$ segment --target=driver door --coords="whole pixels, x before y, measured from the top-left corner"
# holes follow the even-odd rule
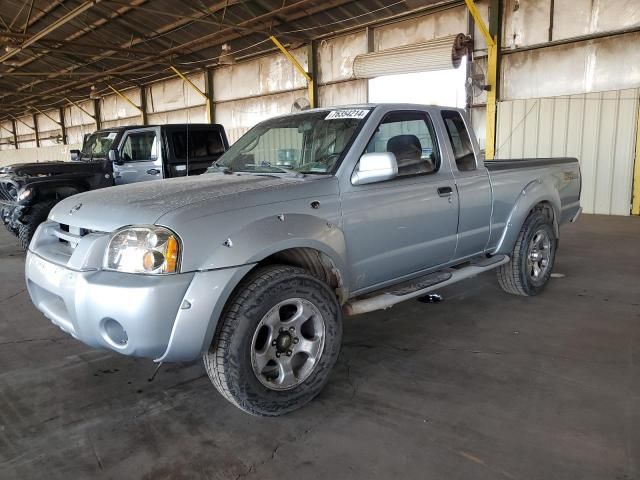
[[[125,132],[118,148],[119,156],[122,164],[113,164],[115,185],[141,182],[161,179],[164,177],[163,170],[163,165],[162,152],[160,140],[160,127],[146,128],[129,130]]]
[[[434,126],[426,111],[393,111],[384,117],[363,153],[390,152],[394,154],[398,165],[398,175],[395,179],[364,185],[351,185],[342,192],[343,225],[352,269],[353,291],[372,289],[407,278],[450,261],[455,253],[458,218],[458,199],[454,179],[448,162],[439,150]]]

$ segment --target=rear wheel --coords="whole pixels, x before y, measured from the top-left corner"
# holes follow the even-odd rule
[[[301,268],[288,266],[270,266],[258,270],[240,287],[221,317],[217,332],[209,351],[204,356],[204,364],[212,383],[225,398],[244,411],[254,415],[267,416],[281,415],[301,407],[317,395],[326,383],[339,354],[342,334],[341,309],[335,295],[327,285]]]
[[[55,201],[48,201],[35,204],[31,207],[29,212],[23,219],[21,224],[18,229],[18,236],[21,247],[26,251],[34,234],[40,224],[46,220],[50,211],[56,203]]]
[[[531,213],[522,226],[511,257],[511,261],[497,269],[498,282],[505,292],[517,295],[530,296],[539,294],[544,288],[550,277],[553,268],[557,246],[557,241],[552,223],[545,213],[536,211]]]

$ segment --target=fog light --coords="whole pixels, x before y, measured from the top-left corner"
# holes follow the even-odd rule
[[[128,339],[127,333],[120,323],[115,320],[110,318],[103,319],[102,329],[107,340],[115,346],[121,348],[127,345]]]

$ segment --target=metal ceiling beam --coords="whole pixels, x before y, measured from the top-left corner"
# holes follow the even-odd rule
[[[136,105],[133,101],[122,92],[121,92],[117,89],[111,85],[109,84],[108,86],[110,90],[111,90],[117,95],[128,103],[133,107],[139,111],[142,117],[143,116],[144,118],[145,113],[141,106]]]
[[[83,3],[55,21],[26,40],[20,45],[10,50],[0,57],[0,63],[4,62],[34,43],[48,35],[86,11],[102,0],[92,0]]]
[[[346,3],[350,3],[354,0],[331,0],[319,6],[315,0],[300,0],[257,17],[241,22],[240,27],[250,25],[264,23],[279,15],[284,15],[293,12],[292,16],[286,17],[286,21],[289,22],[308,16],[328,8],[333,8]],[[225,29],[212,33],[191,41],[171,48],[163,52],[164,55],[175,54],[181,50],[197,47],[204,48],[210,47],[212,41],[216,41],[215,45],[221,44],[243,36],[234,31],[234,27],[230,27]],[[127,69],[131,69],[137,72],[144,67],[155,63],[157,57],[142,61],[132,62],[107,71],[86,80],[97,80],[102,76],[115,74]],[[89,83],[78,85],[74,85],[70,88],[57,87],[43,92],[34,93],[34,98],[39,95],[52,93],[60,91],[71,91],[75,88],[79,88],[90,85]],[[25,102],[29,105],[33,102]]]
[[[281,44],[277,38],[272,35],[269,38],[282,53],[285,57],[302,76],[306,79],[308,88],[308,97],[309,103],[313,109],[316,105],[316,101],[315,94],[316,90],[314,87],[315,84],[314,79],[304,68],[292,54]]]
[[[111,50],[124,53],[134,53],[144,55],[158,55],[157,51],[134,49],[128,47],[124,48],[120,46],[108,43],[99,44],[87,42],[78,41],[74,39],[72,40],[52,38],[44,38],[38,41],[38,44],[48,45],[52,48],[60,48],[60,45],[65,45],[65,48],[71,48],[73,52],[73,47],[93,48],[102,52],[106,50]],[[0,37],[6,37],[20,40],[22,39],[29,38],[29,36],[21,33],[4,31],[0,31]]]
[[[109,71],[101,72],[92,71],[86,72],[70,71],[66,72],[10,72],[2,73],[3,76],[12,77],[37,77],[60,78],[78,76],[107,76]],[[135,70],[127,71],[119,71],[120,74],[132,73],[141,74],[153,74],[160,73],[170,67],[165,68],[160,70],[146,71]],[[8,95],[13,95],[13,93],[9,93]]]
[[[241,22],[239,26],[231,26],[184,44],[177,45],[160,53],[160,55],[185,55],[184,49],[192,48],[196,51],[215,45],[227,42],[243,36],[237,31],[248,25],[267,28],[268,27],[274,28],[280,25],[279,16],[286,23],[354,1],[352,0],[331,0],[320,5],[310,0],[304,0],[283,7],[277,10]],[[87,88],[96,82],[103,82],[106,76],[117,79],[120,73],[129,74],[133,73],[142,74],[141,69],[148,65],[157,64],[158,53],[154,53],[154,59],[143,60],[135,59],[130,63],[101,72],[95,72],[94,76],[71,82],[64,86],[55,87],[39,92],[19,93],[18,96],[31,97],[32,99],[20,103],[10,110],[14,113],[19,114],[18,108],[35,104],[43,98],[60,98],[65,94]],[[185,24],[185,21],[176,22],[171,26],[165,26],[162,30],[176,28],[176,24]],[[161,70],[148,73],[158,75],[153,79],[158,80],[163,74]],[[215,6],[206,10],[210,11],[217,6],[224,6],[225,2],[220,2]],[[42,81],[30,82],[30,86],[44,82]],[[7,92],[8,99],[15,92]],[[51,39],[46,39],[40,43],[54,41]],[[56,78],[65,78],[64,73]],[[139,41],[154,40],[146,38]],[[78,77],[85,77],[85,75],[78,75]],[[125,77],[122,81],[129,81]],[[115,20],[112,16],[109,21]],[[108,59],[108,54],[103,57]],[[260,53],[266,53],[268,49]]]
[[[131,6],[134,10],[146,11],[155,14],[183,20],[185,19],[195,23],[203,23],[213,25],[217,27],[228,27],[255,33],[268,35],[269,34],[268,30],[262,30],[230,24],[222,21],[212,20],[198,16],[187,15],[170,12],[164,10],[138,5],[134,7],[123,1],[117,0],[102,0],[106,2],[121,5]],[[286,34],[282,34],[281,36],[303,40],[300,36],[295,36]],[[210,13],[197,11],[208,16]],[[228,5],[231,6],[240,4],[240,2]]]
[[[59,125],[59,126],[63,126],[61,122],[56,120],[49,115],[43,111],[42,111],[36,107],[33,107],[33,109],[42,115],[46,117],[53,122]]]
[[[195,85],[192,81],[176,68],[174,66],[170,66],[171,70],[186,83],[197,93],[205,100],[207,117],[207,122],[212,124],[212,112],[213,114],[212,105],[212,99],[208,95]]]
[[[22,124],[28,128],[33,131],[35,131],[35,128],[31,126],[22,120],[16,117],[12,116],[10,117],[14,119],[14,120]]]
[[[105,22],[100,23],[96,22],[89,27],[89,30],[83,30],[65,39],[67,41],[73,41],[77,38],[91,32],[95,32],[100,26],[105,25],[109,22],[121,17],[127,12],[132,10],[133,6],[143,3],[148,0],[134,0],[136,3],[120,9]],[[144,37],[140,37],[129,43],[128,47],[153,40],[158,38],[168,31],[188,23],[181,21],[166,25],[159,31],[157,36],[152,38]],[[208,11],[215,11],[223,8],[229,2],[219,2],[213,6],[209,7]],[[35,81],[19,88],[18,91],[31,88],[43,81]],[[108,51],[96,56],[94,60],[98,61],[103,58],[110,56],[114,52]],[[156,58],[162,54],[158,52],[153,52],[149,54]],[[3,98],[10,95],[10,94],[0,96]]]
[[[90,113],[77,103],[73,101],[68,98],[65,98],[66,101],[74,106],[80,110],[85,114],[97,122],[97,120],[96,116]]]

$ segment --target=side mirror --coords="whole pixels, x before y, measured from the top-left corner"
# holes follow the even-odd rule
[[[123,165],[124,163],[122,159],[121,159],[117,150],[111,149],[113,150],[109,150],[108,155],[108,159],[112,162],[117,165]]]
[[[77,161],[80,159],[81,155],[81,151],[76,149],[72,149],[71,151],[70,149],[70,160],[73,161]]]
[[[351,181],[353,185],[362,185],[380,182],[392,179],[396,177],[398,173],[398,168],[395,155],[390,152],[365,153],[360,159],[357,170],[352,174]]]

